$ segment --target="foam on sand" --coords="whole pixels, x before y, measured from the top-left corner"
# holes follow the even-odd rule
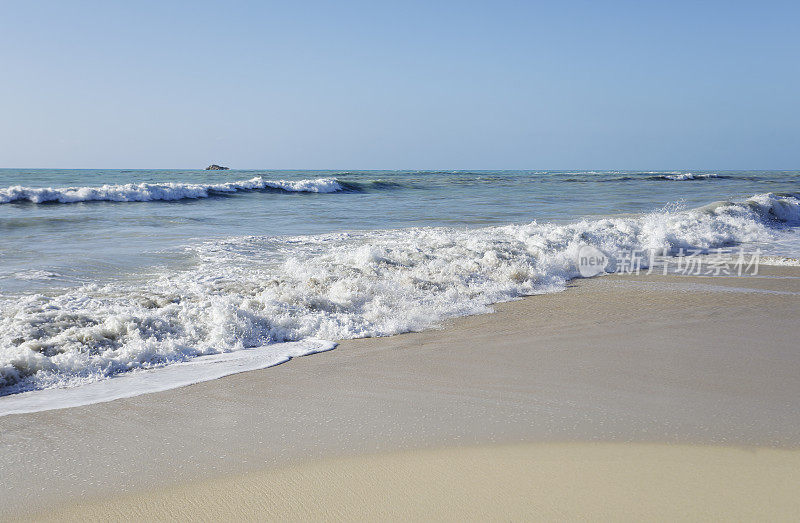
[[[151,370],[142,370],[117,376],[111,379],[89,383],[84,386],[64,389],[47,389],[18,394],[0,400],[0,416],[72,407],[98,403],[176,388],[233,374],[270,367],[284,363],[293,358],[335,349],[336,344],[325,340],[306,339],[298,342],[289,342],[233,352],[204,356],[169,366]]]
[[[792,257],[780,256],[761,256],[760,259],[760,264],[764,265],[779,266],[800,266],[800,259]]]

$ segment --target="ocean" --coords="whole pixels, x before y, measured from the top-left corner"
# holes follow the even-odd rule
[[[234,171],[1,169],[0,182],[0,415],[91,403],[168,388],[280,363],[294,357],[334,348],[335,340],[389,335],[435,327],[448,318],[491,311],[491,304],[534,294],[557,292],[578,275],[576,252],[584,244],[609,252],[646,248],[676,255],[680,250],[756,249],[777,259],[800,257],[800,171]]]

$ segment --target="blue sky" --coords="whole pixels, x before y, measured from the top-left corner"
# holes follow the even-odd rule
[[[800,169],[800,43],[798,2],[503,2],[380,2],[38,1],[0,1],[0,101],[0,167],[133,168],[200,168],[215,161],[235,168],[342,169]]]

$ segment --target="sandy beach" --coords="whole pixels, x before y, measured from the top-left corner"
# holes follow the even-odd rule
[[[800,100],[797,96],[800,2],[407,2],[178,2],[3,2],[4,108],[0,133],[0,523],[8,521],[699,521],[800,521]]]
[[[798,317],[800,310],[800,268],[763,266],[757,277],[610,276],[573,282],[565,291],[497,305],[495,314],[459,318],[436,330],[382,338],[343,341],[335,351],[296,359],[287,364],[168,391],[100,404],[0,418],[2,477],[0,511],[6,519],[234,519],[409,519],[556,519],[585,517],[627,519],[791,519],[799,512],[800,452]]]

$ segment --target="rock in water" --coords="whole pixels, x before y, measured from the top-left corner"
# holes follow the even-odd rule
[[[227,167],[222,166],[215,164],[213,164],[209,166],[204,170],[229,170],[229,168]]]

